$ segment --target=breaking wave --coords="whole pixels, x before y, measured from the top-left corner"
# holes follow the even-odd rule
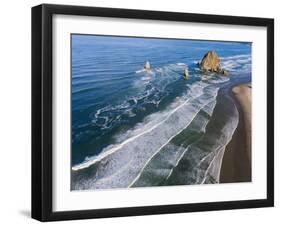
[[[101,189],[112,188],[122,188],[133,186],[151,186],[171,183],[169,178],[176,178],[178,168],[181,164],[182,159],[189,153],[191,147],[196,147],[204,137],[209,136],[206,132],[206,127],[210,122],[216,103],[216,99],[219,88],[211,83],[203,81],[199,81],[191,85],[187,93],[181,97],[178,98],[163,111],[152,114],[145,118],[143,122],[138,124],[133,128],[123,134],[119,134],[116,140],[116,144],[106,147],[99,155],[87,158],[84,162],[76,165],[72,167],[73,180],[72,181],[72,189],[76,190],[97,188]],[[203,155],[202,151],[198,151],[192,155],[193,160],[197,156],[200,161],[197,160],[197,175],[203,165],[204,167],[208,161],[208,167],[204,172],[206,175],[195,178],[204,178],[199,181],[186,181],[181,184],[196,183],[204,183],[208,179],[207,176],[212,175],[215,181],[218,180],[218,173],[220,169],[219,161],[222,157],[222,150],[229,141],[224,139],[223,147],[217,147],[214,145],[210,153]],[[227,126],[230,132],[229,135],[222,129],[217,137],[230,137],[235,129],[231,127]],[[174,140],[182,140],[178,143]],[[153,180],[148,179],[156,176]]]
[[[224,115],[219,114],[218,111],[213,113],[215,103],[211,103],[201,110],[201,114],[198,114],[189,127],[176,137],[167,145],[160,150],[157,154],[153,156],[143,169],[139,175],[131,185],[133,187],[168,185],[183,185],[192,184],[215,183],[219,183],[221,165],[226,145],[229,143],[238,124],[239,116],[235,105],[230,98],[225,98],[223,108],[226,110]],[[209,114],[211,111],[213,114],[211,119]],[[217,105],[217,109],[222,107]],[[209,113],[205,111],[209,108]]]
[[[239,73],[247,73],[251,72],[252,59],[251,54],[246,54],[242,55],[237,55],[226,57],[222,57],[221,60],[222,68],[224,68],[232,72],[239,71]]]

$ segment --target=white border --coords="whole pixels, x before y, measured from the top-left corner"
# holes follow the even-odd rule
[[[90,209],[156,205],[221,201],[239,200],[262,199],[266,198],[266,94],[266,28],[230,25],[222,25],[144,20],[107,18],[77,16],[55,15],[53,19],[53,211],[81,210]],[[174,38],[243,41],[253,42],[252,63],[252,79],[253,99],[252,108],[253,112],[252,145],[253,150],[252,157],[252,183],[243,183],[229,184],[180,186],[145,188],[101,190],[74,192],[70,192],[70,160],[71,142],[70,107],[71,93],[70,86],[71,82],[70,69],[70,33],[134,36]]]

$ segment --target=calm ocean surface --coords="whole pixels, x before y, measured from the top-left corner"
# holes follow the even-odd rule
[[[205,183],[214,183],[218,181],[220,167],[225,147],[231,138],[239,120],[238,112],[228,91],[234,84],[251,82],[251,43],[181,40],[100,36],[86,35],[72,35],[72,169],[72,190],[103,188],[118,188],[140,186],[152,186]],[[196,65],[208,50],[215,50],[221,58],[223,68],[229,70],[230,75],[226,77],[208,74],[202,75]],[[182,77],[186,65],[189,69],[190,77],[187,81]],[[144,71],[143,67],[146,61],[150,62],[152,71]]]

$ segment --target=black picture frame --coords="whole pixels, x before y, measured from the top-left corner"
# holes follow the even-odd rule
[[[130,216],[141,215],[203,211],[266,207],[274,206],[274,19],[230,16],[196,14],[169,12],[136,10],[126,9],[73,6],[43,4],[32,8],[32,218],[43,221],[71,220],[75,219],[98,218]],[[119,18],[123,18],[189,22],[231,25],[237,25],[258,26],[267,28],[267,136],[267,198],[254,200],[217,202],[186,204],[173,204],[169,205],[103,209],[85,210],[79,210],[56,212],[52,211],[52,204],[53,200],[52,191],[52,111],[53,99],[52,88],[52,19],[54,14],[75,15],[104,17]]]

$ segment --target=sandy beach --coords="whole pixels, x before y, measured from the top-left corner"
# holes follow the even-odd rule
[[[227,146],[225,152],[222,163],[220,179],[220,183],[245,182],[251,181],[251,84],[243,84],[233,88],[232,91],[234,98],[236,102],[239,113],[239,123],[235,132],[233,135],[232,139]]]

